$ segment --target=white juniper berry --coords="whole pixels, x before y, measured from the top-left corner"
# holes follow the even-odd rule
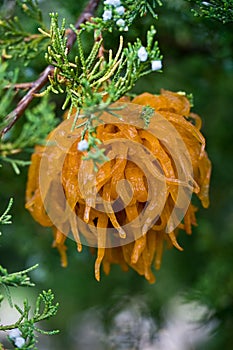
[[[8,334],[9,338],[13,340],[22,335],[21,331],[17,328],[10,330]]]
[[[147,60],[148,56],[148,54],[145,48],[146,47],[141,46],[139,50],[138,51],[138,57],[141,62],[145,62]]]
[[[104,5],[112,5],[112,0],[105,0],[104,3]]]
[[[116,7],[115,11],[116,9],[116,11],[119,15],[123,15],[125,12],[125,8],[123,6],[120,6]]]
[[[120,27],[124,27],[125,25],[125,21],[122,19],[120,19],[116,21],[116,25],[118,25]]]
[[[89,146],[87,140],[83,140],[79,142],[77,148],[79,151],[86,151],[87,150]]]
[[[121,1],[119,0],[112,0],[112,5],[116,7],[120,6],[121,5]]]
[[[160,70],[162,68],[162,64],[161,60],[153,60],[151,63],[151,67],[153,71]]]
[[[112,11],[110,10],[105,10],[102,16],[103,20],[106,21],[111,19],[112,17]]]
[[[14,342],[15,346],[18,348],[22,348],[25,344],[25,339],[24,338],[20,336],[21,337],[17,337]]]
[[[110,5],[116,7],[121,5],[121,1],[119,0],[105,0],[104,3],[106,5]]]

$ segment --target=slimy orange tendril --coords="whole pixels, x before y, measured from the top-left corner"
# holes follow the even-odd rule
[[[200,117],[190,112],[190,103],[184,95],[163,90],[160,95],[155,95],[144,93],[136,97],[131,101],[125,97],[122,103],[137,113],[138,108],[142,106],[150,106],[156,111],[152,121],[156,126],[156,115],[159,115],[174,128],[179,135],[187,150],[191,161],[191,169],[182,167],[186,182],[179,178],[176,162],[180,164],[185,164],[188,155],[171,153],[171,149],[176,149],[177,139],[173,138],[169,141],[170,148],[158,137],[141,126],[124,123],[111,119],[111,123],[106,122],[97,126],[96,132],[98,140],[111,144],[107,154],[110,160],[100,165],[95,177],[95,192],[89,183],[90,179],[89,163],[83,159],[84,152],[78,151],[77,146],[81,137],[75,139],[71,146],[65,150],[64,161],[60,162],[60,157],[55,148],[47,157],[48,168],[41,169],[42,160],[47,146],[36,146],[29,169],[26,193],[26,207],[30,212],[34,219],[42,225],[52,227],[54,234],[53,246],[57,248],[61,256],[62,267],[67,265],[66,247],[65,243],[67,236],[61,228],[49,217],[47,208],[51,205],[61,219],[63,229],[72,233],[80,253],[82,249],[82,236],[88,242],[91,236],[96,236],[96,250],[95,277],[99,282],[101,265],[105,274],[109,273],[112,264],[118,264],[125,272],[130,267],[136,270],[138,274],[143,276],[152,284],[155,280],[153,268],[160,268],[165,241],[168,247],[173,247],[183,250],[177,241],[178,230],[183,230],[190,235],[192,231],[192,226],[196,224],[195,213],[197,209],[190,202],[181,222],[173,229],[168,232],[169,220],[175,206],[182,207],[182,202],[178,203],[178,187],[182,186],[191,188],[193,193],[198,197],[205,208],[210,204],[208,195],[211,170],[211,164],[205,149],[205,140],[200,131],[201,123]],[[124,241],[128,234],[126,227],[130,222],[134,222],[133,238],[129,243],[110,246],[106,243],[108,238],[108,230],[113,229],[115,240]],[[65,201],[60,198],[57,189],[57,184],[50,172],[50,163],[56,167],[64,194]],[[162,180],[166,183],[161,191],[156,186],[148,205],[149,187],[158,185]],[[47,176],[42,195],[39,172],[43,170]],[[122,209],[115,212],[114,203],[120,195]],[[130,158],[130,153],[135,153],[139,161],[144,164],[142,168]],[[129,150],[128,141],[135,143],[134,151]],[[163,205],[159,216],[154,208]],[[141,225],[140,216],[143,212],[146,219]],[[126,180],[131,184],[131,192],[126,190],[127,185]],[[75,215],[67,215],[67,206]],[[102,210],[98,209],[99,202],[103,200]],[[118,156],[110,158],[117,148]],[[49,136],[50,139],[56,132],[56,128]],[[161,127],[161,134],[168,132]]]

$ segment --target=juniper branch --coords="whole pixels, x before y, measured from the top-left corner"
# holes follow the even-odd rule
[[[1,132],[1,137],[8,132],[22,115],[36,95],[46,84],[48,82],[49,76],[53,76],[54,70],[54,66],[50,65],[45,68],[45,69],[41,74],[39,78],[32,83],[32,87],[28,90],[27,94],[20,100],[16,108],[10,113],[6,117],[7,125]],[[90,20],[99,4],[101,0],[90,0],[82,13],[79,17],[75,25],[75,28],[78,29],[82,23],[84,23],[89,20]],[[68,51],[71,49],[76,39],[76,33],[70,29],[67,34],[67,47]]]
[[[17,91],[22,89],[23,90],[29,90],[27,89],[32,88],[34,83],[32,82],[25,82],[23,83],[17,83],[13,85],[8,85],[4,88],[6,89],[10,89],[10,88],[15,90]]]

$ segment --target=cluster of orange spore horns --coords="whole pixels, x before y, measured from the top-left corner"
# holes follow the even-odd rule
[[[97,137],[104,143],[109,143],[108,151],[109,155],[117,146],[119,155],[100,166],[95,178],[95,189],[94,194],[91,188],[86,187],[88,193],[84,194],[82,189],[87,180],[89,170],[84,171],[86,161],[82,159],[83,152],[78,151],[77,147],[80,137],[76,139],[68,149],[59,169],[62,186],[66,203],[56,196],[56,184],[53,178],[48,175],[47,190],[50,194],[50,200],[56,208],[58,215],[64,218],[63,226],[72,232],[78,251],[82,251],[82,236],[88,244],[90,237],[95,236],[97,255],[95,265],[95,278],[100,281],[100,266],[107,275],[112,264],[119,264],[124,271],[131,267],[151,283],[155,281],[153,266],[159,270],[163,253],[164,243],[182,250],[177,241],[177,235],[180,228],[188,234],[192,233],[192,225],[196,225],[195,213],[196,209],[190,202],[181,222],[172,230],[168,232],[167,228],[170,217],[177,203],[178,189],[181,183],[177,169],[171,149],[176,149],[175,141],[171,137],[170,150],[158,137],[142,126],[133,125],[126,120],[122,122],[112,120],[108,123],[105,117],[105,123],[97,126]],[[150,120],[156,126],[156,119],[158,115],[176,130],[190,157],[191,167],[182,168],[186,178],[192,182],[192,192],[196,194],[204,207],[208,207],[209,203],[208,193],[211,169],[211,164],[205,150],[205,140],[200,131],[201,123],[200,117],[190,112],[190,104],[187,98],[182,94],[162,90],[160,95],[155,95],[144,93],[136,97],[131,101],[125,98],[122,103],[133,113],[137,114],[143,106],[149,106],[155,109],[155,116]],[[59,250],[63,267],[67,265],[66,248],[65,243],[67,236],[56,226],[48,215],[41,193],[39,177],[41,163],[46,147],[42,146],[36,146],[29,169],[26,196],[26,207],[30,212],[34,219],[44,226],[52,226],[54,233],[54,241],[53,246]],[[146,172],[150,174],[150,179],[153,174],[160,173],[165,182],[164,190],[160,192],[156,190],[150,199],[153,204],[163,203],[163,208],[155,219],[155,212],[148,205],[149,187],[158,182],[156,178],[151,181],[147,179]],[[123,187],[121,189],[121,196],[122,210],[115,212],[112,203],[117,200],[119,193],[117,185],[122,179],[130,182],[133,195],[130,199]],[[143,146],[143,154],[138,151],[138,158],[143,159],[144,168],[141,168],[128,157],[129,152],[127,141]],[[122,243],[128,234],[124,227],[134,221],[133,240]],[[97,196],[104,200],[104,210],[98,210]],[[109,229],[114,233],[114,244],[107,242]],[[71,217],[65,215],[67,204],[75,215]],[[180,154],[176,157],[180,163],[187,161],[184,154]],[[148,225],[139,221],[142,214],[147,217]],[[150,155],[147,162],[144,148],[149,149]],[[54,153],[55,162],[59,163],[59,156]],[[53,153],[50,153],[50,162],[53,163]],[[78,175],[82,167],[82,175]],[[115,244],[119,238],[119,245]],[[79,224],[84,221],[85,225]],[[57,130],[55,129],[49,137]]]

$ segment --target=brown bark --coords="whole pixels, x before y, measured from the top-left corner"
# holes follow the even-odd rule
[[[1,136],[8,132],[17,121],[21,117],[28,106],[35,96],[48,81],[48,76],[53,75],[54,69],[53,65],[48,65],[45,69],[40,75],[38,79],[31,83],[31,87],[26,94],[18,103],[16,108],[6,116],[6,120],[8,123],[6,127],[0,132]],[[78,29],[82,23],[84,23],[92,17],[93,17],[94,13],[100,2],[100,0],[90,0],[82,13],[79,17],[75,25],[75,28]],[[69,51],[72,47],[76,39],[76,34],[71,29],[68,33],[67,42],[67,47]]]

